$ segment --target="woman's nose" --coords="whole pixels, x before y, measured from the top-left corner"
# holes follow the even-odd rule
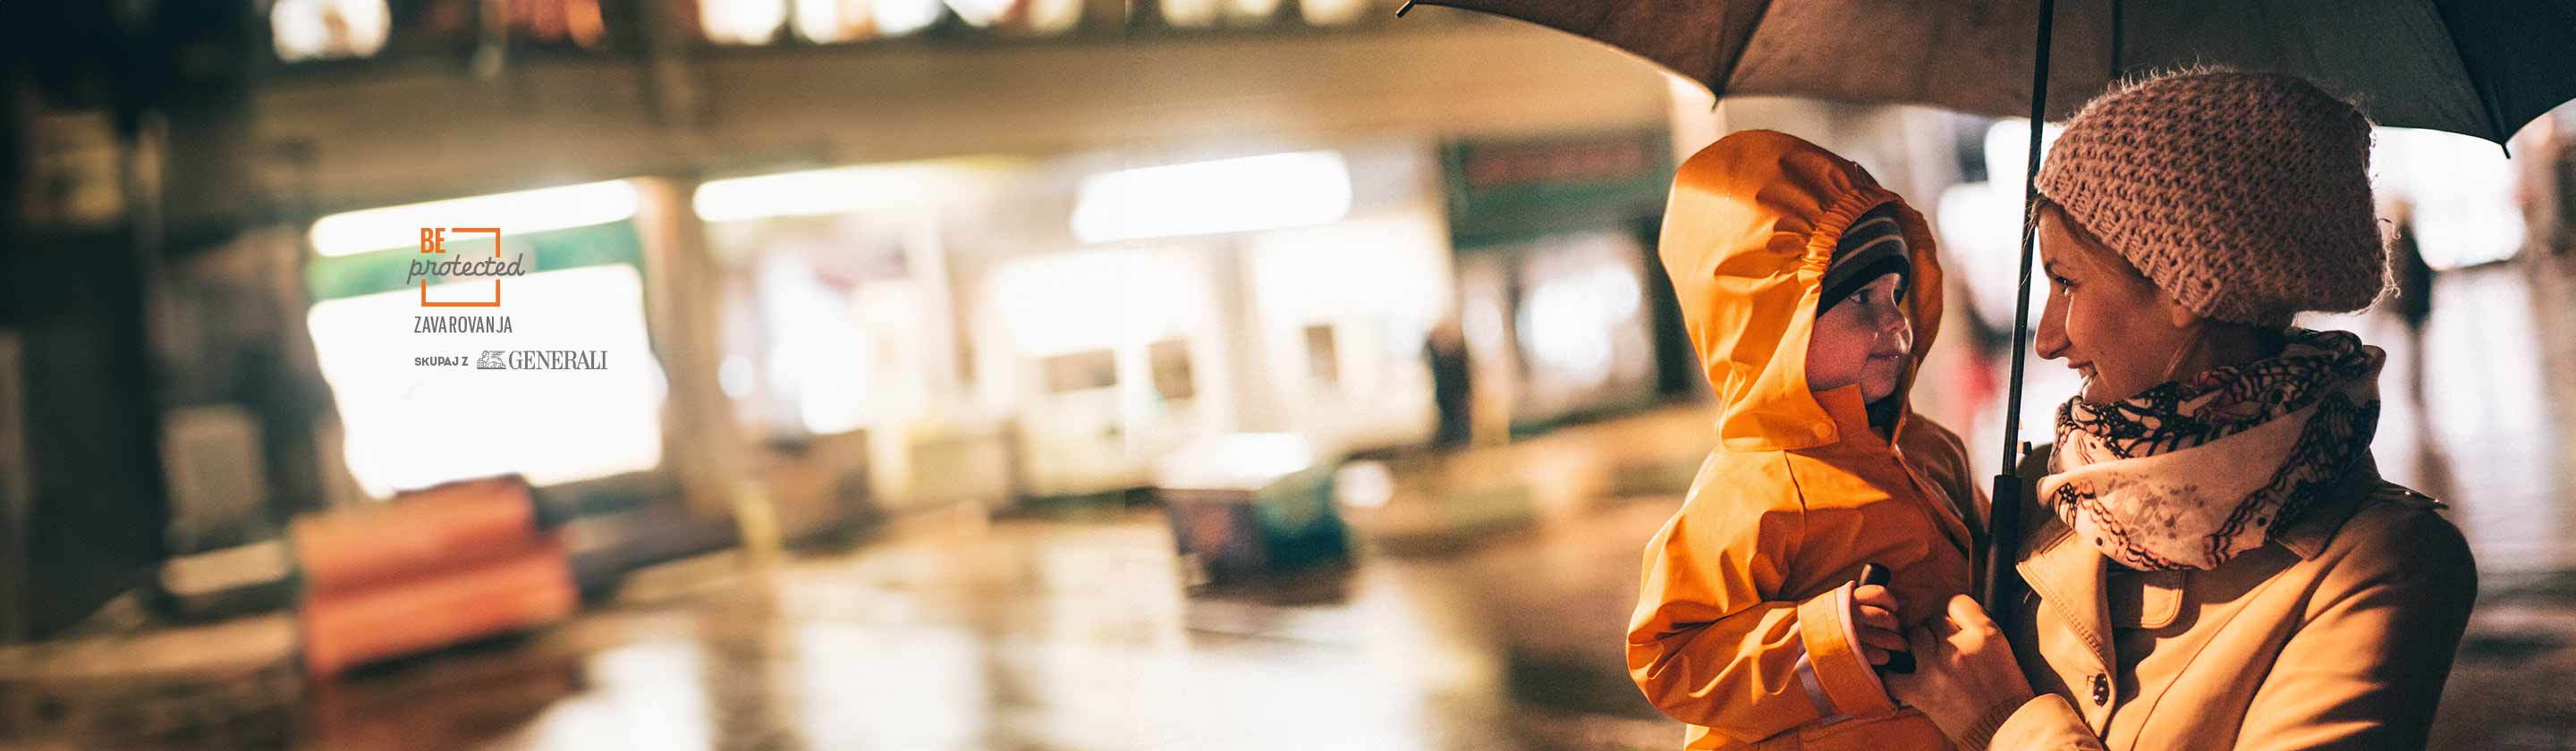
[[[2060,359],[2066,357],[2072,342],[2066,334],[2062,296],[2055,294],[2048,294],[2036,326],[2033,343],[2036,353],[2044,359]]]

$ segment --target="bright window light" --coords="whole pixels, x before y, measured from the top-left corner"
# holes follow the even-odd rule
[[[1163,0],[1160,4],[1164,22],[1170,26],[1182,28],[1198,28],[1212,26],[1218,19],[1223,6],[1222,0]]]
[[[273,45],[279,59],[288,62],[321,58],[372,56],[382,49],[389,37],[389,12],[385,0],[279,0],[270,10]]]
[[[1202,261],[1182,250],[1114,250],[1040,255],[1015,259],[997,268],[987,281],[983,298],[1000,318],[1013,351],[1032,358],[1130,346],[1141,346],[1171,338],[1187,338],[1201,329],[1216,309]]]
[[[937,22],[946,12],[944,4],[939,0],[876,0],[872,5],[872,14],[878,35],[884,37],[898,37],[913,34],[928,28]]]
[[[1112,172],[1084,179],[1071,220],[1073,233],[1087,244],[1145,238],[1249,231],[1331,223],[1347,215],[1352,205],[1352,186],[1347,164],[1336,151],[1311,151],[1240,158]]]
[[[1312,445],[1303,436],[1292,433],[1235,433],[1204,438],[1173,451],[1160,462],[1156,474],[1157,485],[1169,488],[1258,490],[1278,479],[1313,467],[1318,458]]]
[[[962,159],[868,165],[708,181],[697,189],[692,203],[701,220],[723,222],[786,216],[828,215],[890,208],[970,194],[988,188],[1014,164],[1004,159]]]
[[[1322,26],[1340,25],[1359,20],[1373,6],[1365,0],[1305,0],[1301,5],[1301,12],[1307,23]]]
[[[1053,34],[1067,31],[1079,25],[1081,19],[1082,3],[1078,0],[1033,0],[1027,4],[1024,21],[1030,31],[1045,34]]]
[[[323,217],[313,225],[309,236],[318,255],[343,256],[417,245],[422,228],[466,226],[500,228],[505,236],[597,225],[633,218],[638,208],[638,195],[632,184],[621,180],[557,187],[355,211]]]
[[[414,316],[443,312],[418,306],[417,293],[409,290],[326,301],[313,306],[307,318],[318,361],[345,426],[344,456],[360,487],[376,497],[453,480],[520,472],[541,486],[655,468],[663,455],[660,417],[668,386],[647,341],[642,277],[633,266],[617,264],[536,273],[510,279],[508,305],[487,311],[514,319],[512,333],[412,334]],[[428,354],[478,360],[485,351],[516,352],[527,350],[606,351],[604,370],[485,369],[417,365],[414,359]]]
[[[864,24],[853,23],[868,10],[866,3],[853,3],[848,0],[795,0],[793,7],[793,24],[799,36],[813,42],[827,43],[848,41],[857,37]]]
[[[2376,191],[2382,198],[2412,203],[2411,228],[2425,264],[2439,271],[2511,259],[2520,251],[2527,230],[2515,195],[2516,175],[2504,152],[2492,143],[2473,137],[2439,131],[2382,127],[2374,130],[2373,173]]]
[[[699,0],[699,11],[702,31],[707,39],[717,43],[755,45],[769,43],[786,21],[789,13],[785,0]]]
[[[1989,127],[1984,143],[1985,162],[1989,181],[1995,184],[2009,186],[2016,195],[2020,193],[2027,170],[2029,128],[2027,119],[2014,118],[1997,121]],[[2063,131],[2063,125],[2052,123],[2046,125],[2042,133],[2042,158],[2044,163],[2047,154]]]
[[[1266,18],[1275,13],[1281,0],[1226,0],[1228,12],[1236,18],[1258,19]]]

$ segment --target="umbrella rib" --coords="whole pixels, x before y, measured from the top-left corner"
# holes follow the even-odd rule
[[[2468,57],[2442,3],[2434,0],[2428,0],[2426,4],[2431,7],[2434,21],[2441,26],[2440,33],[2448,41],[2468,89],[2475,99],[2486,130],[2485,138],[2502,146],[2513,135],[2505,130],[2488,92],[2482,87],[2479,75],[2469,69]]]
[[[1749,9],[1740,31],[1729,28],[1726,51],[1716,60],[1711,61],[1717,68],[1708,72],[1707,81],[1714,95],[1722,99],[1731,88],[1732,75],[1749,49],[1751,39],[1757,33],[1768,13],[1769,0],[1744,0],[1737,2],[1727,2],[1724,6],[1729,11],[1721,15],[1722,20],[1732,16],[1735,9]]]

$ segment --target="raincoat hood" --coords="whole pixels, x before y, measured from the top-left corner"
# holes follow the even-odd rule
[[[1845,229],[1862,214],[1892,202],[1905,235],[1913,268],[1906,300],[1914,332],[1912,358],[1893,395],[1899,430],[1910,411],[1904,401],[1939,323],[1942,287],[1932,236],[1923,217],[1856,164],[1789,134],[1760,130],[1734,133],[1693,155],[1678,169],[1658,247],[1704,372],[1720,403],[1718,430],[1723,447],[1738,451],[1792,450],[1834,444],[1864,407],[1858,385],[1812,394],[1803,375],[1823,274]]]

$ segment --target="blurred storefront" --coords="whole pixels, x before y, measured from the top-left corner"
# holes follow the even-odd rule
[[[1461,324],[1473,365],[1471,374],[1488,436],[1499,430],[1535,430],[1564,420],[1639,408],[1651,403],[1662,388],[1682,393],[1697,377],[1678,310],[1671,307],[1653,245],[1672,166],[1670,135],[1656,129],[1530,139],[1457,141],[1443,150],[1452,233],[1458,238]],[[1687,379],[1666,377],[1667,369],[1690,375]]]
[[[842,463],[865,459],[864,485],[885,503],[909,506],[946,499],[996,503],[1015,495],[1083,495],[1142,487],[1156,460],[1192,441],[1235,431],[1293,431],[1337,452],[1407,444],[1426,436],[1431,404],[1417,349],[1446,298],[1419,293],[1448,287],[1447,254],[1424,147],[1393,142],[1129,167],[1150,155],[1111,152],[1042,159],[973,159],[839,168],[709,181],[696,203],[726,276],[724,381],[744,423],[772,444],[851,447]],[[791,195],[896,196],[893,200],[797,201]]]
[[[1392,2],[789,3],[785,0],[281,0],[212,30],[246,56],[223,108],[225,148],[186,110],[156,154],[136,154],[98,108],[39,112],[35,164],[57,186],[27,216],[95,216],[95,237],[62,237],[62,248],[148,245],[136,185],[168,185],[165,247],[87,268],[119,285],[22,280],[29,312],[118,310],[118,337],[59,337],[29,328],[0,339],[0,360],[59,362],[82,347],[109,364],[12,381],[31,420],[73,405],[126,400],[131,418],[99,426],[114,471],[45,473],[5,532],[16,541],[82,526],[119,560],[90,572],[78,604],[31,626],[10,614],[9,636],[46,631],[177,558],[274,558],[288,521],[477,477],[524,476],[588,587],[593,569],[744,541],[807,538],[893,514],[1140,489],[1176,450],[1239,431],[1297,434],[1321,459],[1423,445],[1440,421],[1426,333],[1456,318],[1485,335],[1476,355],[1489,425],[1533,427],[1647,403],[1662,380],[1654,341],[1677,330],[1648,251],[1669,148],[1667,84],[1655,73],[1539,29],[1449,17],[1391,27]],[[503,309],[442,309],[493,281],[411,273],[416,261],[490,255],[524,263],[493,292]],[[606,368],[481,368],[489,354],[574,351]],[[132,496],[95,520],[56,520],[74,494]],[[47,446],[18,439],[0,463],[52,463]],[[490,315],[510,318],[510,329],[414,329]],[[466,233],[430,248],[424,229],[494,229],[496,240]],[[47,287],[104,291],[85,307],[55,301]],[[125,174],[167,158],[167,184]],[[251,578],[273,590],[292,577],[264,568]],[[53,584],[12,579],[10,600]]]
[[[1159,457],[1229,432],[1292,432],[1332,456],[1421,444],[1438,423],[1424,336],[1490,284],[1460,275],[1453,247],[1510,278],[1503,328],[1517,404],[1501,413],[1528,424],[1645,403],[1655,388],[1649,222],[1661,202],[1666,88],[1656,75],[1609,59],[1549,56],[1580,42],[1461,16],[1391,27],[1393,4],[1360,0],[1283,3],[900,0],[558,0],[511,4],[308,0],[271,5],[258,137],[279,146],[258,172],[281,204],[320,214],[593,179],[645,185],[631,218],[557,232],[623,236],[630,250],[588,274],[634,274],[600,322],[644,349],[655,390],[622,387],[570,395],[572,404],[618,402],[613,442],[582,444],[595,469],[516,467],[536,481],[689,488],[699,510],[728,510],[754,495],[789,538],[869,517],[968,503],[1123,491],[1146,484]],[[1571,133],[1601,142],[1647,202],[1558,213],[1556,202],[1605,177],[1540,174],[1571,152],[1502,148]],[[386,450],[374,385],[338,393],[360,496],[439,479],[361,470],[360,452]],[[317,280],[313,334],[330,381],[367,347],[336,332],[373,291],[324,289]],[[1470,150],[1482,168],[1472,204],[1452,203]],[[1567,310],[1599,318],[1573,330],[1553,320]],[[556,446],[574,435],[523,431]],[[447,117],[415,118],[425,101]],[[317,270],[351,263],[317,256]]]

